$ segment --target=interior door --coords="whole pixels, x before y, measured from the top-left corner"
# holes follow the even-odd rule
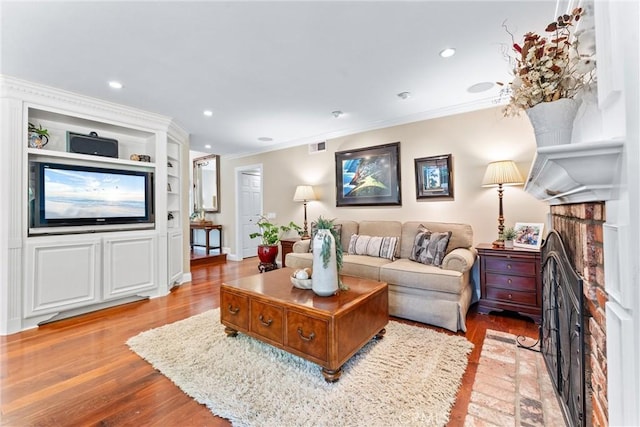
[[[254,232],[259,232],[258,226],[256,225],[262,210],[261,175],[257,172],[251,172],[247,171],[240,174],[240,187],[241,209],[240,215],[242,234],[242,257],[253,257],[257,256],[257,247],[261,239],[250,239],[249,235]]]

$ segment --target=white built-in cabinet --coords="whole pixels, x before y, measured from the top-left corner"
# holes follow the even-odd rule
[[[173,286],[181,283],[185,274],[184,261],[184,231],[188,226],[188,216],[182,212],[187,205],[182,176],[187,169],[183,155],[188,146],[188,135],[169,118],[135,109],[0,75],[0,104],[2,111],[0,126],[1,145],[5,147],[0,155],[0,204],[9,208],[0,210],[0,255],[3,259],[3,268],[0,272],[0,334],[14,333],[50,320],[140,299],[166,295]],[[93,167],[141,171],[153,175],[154,223],[101,226],[68,226],[42,231],[30,227],[33,192],[33,170],[29,162],[69,163]],[[86,135],[95,131],[99,136],[118,140],[118,158],[68,152],[67,146],[68,132]],[[42,148],[28,148],[27,123],[49,129],[49,143]],[[150,156],[151,162],[136,161],[134,154]]]

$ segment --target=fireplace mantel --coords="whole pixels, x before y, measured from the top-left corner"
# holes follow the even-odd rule
[[[540,200],[547,201],[552,205],[610,200],[616,197],[620,177],[621,157],[624,141],[620,140],[610,140],[606,141],[565,144],[538,148],[525,185],[525,190]]]

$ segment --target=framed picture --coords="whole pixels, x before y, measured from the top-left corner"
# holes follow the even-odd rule
[[[416,195],[417,199],[441,198],[453,198],[452,165],[452,156],[450,154],[437,156],[414,159],[416,180]]]
[[[368,206],[401,205],[400,174],[400,142],[340,152],[335,152],[336,170],[336,207],[353,206]]]
[[[514,246],[531,249],[539,249],[541,245],[544,223],[516,223],[514,228],[516,233],[516,236],[514,240]]]

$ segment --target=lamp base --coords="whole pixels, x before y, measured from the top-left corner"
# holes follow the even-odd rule
[[[492,245],[493,248],[503,248],[505,247],[505,243],[504,240],[497,240],[493,242]]]

